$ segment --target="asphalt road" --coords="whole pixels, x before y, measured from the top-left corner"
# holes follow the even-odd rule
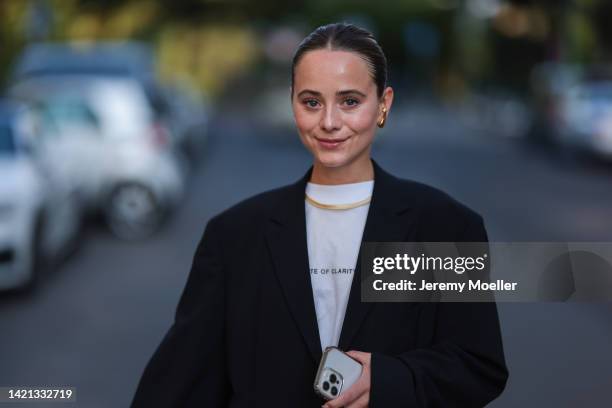
[[[0,297],[0,386],[49,385],[77,387],[78,406],[92,408],[127,407],[145,365],[171,323],[176,304],[186,280],[194,250],[208,219],[231,204],[258,192],[297,180],[306,170],[310,159],[292,130],[273,130],[228,113],[214,120],[205,157],[193,175],[186,200],[165,228],[151,239],[136,243],[119,242],[99,226],[86,229],[79,251],[60,268],[45,277],[39,290],[29,296]],[[491,240],[504,241],[592,240],[612,242],[612,169],[605,166],[578,166],[558,161],[558,157],[528,149],[515,141],[500,139],[494,132],[470,132],[460,121],[438,109],[417,105],[395,110],[375,147],[374,156],[385,169],[399,176],[419,180],[441,188],[481,213],[485,218]],[[608,406],[612,398],[612,305],[608,304],[501,304],[500,309],[506,353],[511,375],[507,390],[491,407],[543,407]]]

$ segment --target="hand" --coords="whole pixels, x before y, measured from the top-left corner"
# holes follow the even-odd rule
[[[359,379],[350,387],[346,390],[336,399],[326,402],[322,408],[338,408],[342,407],[351,408],[367,408],[369,403],[370,393],[371,377],[370,373],[371,353],[369,353],[358,351],[348,351],[347,354],[362,364],[362,373]]]

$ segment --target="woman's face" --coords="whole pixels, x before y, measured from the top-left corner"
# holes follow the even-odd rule
[[[369,71],[366,61],[355,52],[321,49],[305,53],[295,68],[292,105],[296,124],[301,140],[314,156],[315,164],[336,168],[346,166],[361,161],[369,161],[370,151],[378,120],[382,117],[383,105],[389,110],[392,99],[392,88],[386,88],[383,99],[378,98],[376,85]]]

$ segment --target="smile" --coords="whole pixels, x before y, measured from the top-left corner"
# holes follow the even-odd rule
[[[338,139],[321,138],[315,137],[315,138],[321,147],[328,149],[332,149],[336,148],[349,139],[350,139],[350,135],[349,137]]]

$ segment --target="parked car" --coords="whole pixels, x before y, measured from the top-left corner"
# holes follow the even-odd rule
[[[76,183],[82,185],[90,208],[102,212],[111,231],[117,236],[124,239],[142,238],[151,235],[162,223],[169,212],[179,202],[183,192],[187,166],[181,155],[174,150],[169,132],[163,123],[156,121],[141,87],[132,79],[86,76],[66,76],[61,78],[40,77],[20,82],[9,90],[9,95],[34,105],[43,121],[43,136],[46,154],[52,157],[62,157]]]
[[[209,118],[211,113],[210,103],[195,92],[195,91],[176,85],[167,85],[160,88],[160,99],[164,101],[161,110],[157,112],[159,117],[163,118],[164,122],[169,126],[172,134],[176,137],[177,145],[181,151],[189,159],[191,164],[196,164],[204,153],[207,141],[208,135]]]
[[[12,73],[12,82],[19,82],[25,79],[35,78],[86,75],[97,77],[132,79],[142,88],[156,120],[165,124],[168,128],[176,146],[194,162],[198,160],[206,140],[209,105],[196,94],[178,85],[160,84],[155,75],[155,61],[154,54],[150,46],[144,43],[132,41],[116,42],[83,43],[79,42],[61,43],[36,43],[27,47],[17,60]]]
[[[79,234],[83,212],[79,188],[67,179],[65,171],[53,165],[53,160],[48,160],[37,148],[37,140],[35,116],[27,108],[1,101],[0,109],[0,289],[32,288],[35,284],[37,275],[42,266],[59,260],[73,247]]]
[[[570,148],[579,150],[594,154],[604,159],[612,160],[612,81],[587,81],[569,88],[563,95],[563,102],[556,128],[559,143]]]

